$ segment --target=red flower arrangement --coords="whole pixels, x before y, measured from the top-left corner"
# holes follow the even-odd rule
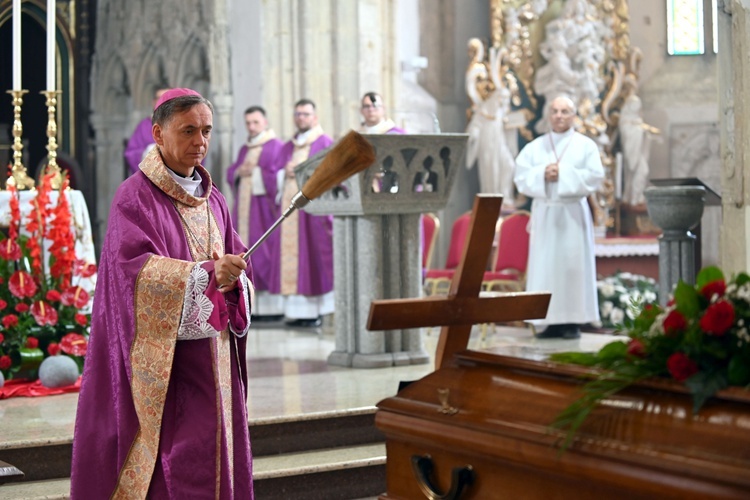
[[[603,399],[641,380],[656,377],[667,377],[684,384],[692,394],[694,411],[698,412],[705,402],[718,391],[729,386],[740,386],[750,390],[750,275],[741,272],[728,283],[719,267],[709,267],[701,270],[694,286],[681,282],[675,287],[673,300],[663,308],[655,304],[646,305],[628,329],[629,342],[617,341],[606,345],[598,353],[558,353],[551,356],[552,361],[580,364],[602,369],[594,378],[583,386],[582,396],[559,415],[552,425],[558,428],[568,430],[567,444],[588,415]]]
[[[68,179],[64,180],[56,205],[50,204],[51,176],[45,176],[32,203],[32,210],[26,218],[25,235],[21,231],[22,225],[18,193],[13,186],[9,186],[11,219],[7,239],[0,234],[0,338],[0,368],[6,378],[35,376],[34,368],[46,356],[57,355],[61,352],[71,355],[80,364],[87,342],[85,334],[90,323],[90,314],[87,310],[90,294],[75,282],[93,275],[96,271],[95,264],[78,261],[75,256],[75,238],[71,229],[71,215],[67,197],[63,194],[68,185]],[[51,242],[48,251],[44,250],[44,240]]]

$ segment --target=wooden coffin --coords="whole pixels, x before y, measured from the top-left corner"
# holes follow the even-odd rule
[[[452,362],[379,403],[375,423],[387,438],[387,492],[383,499],[455,498],[468,499],[496,499],[730,498],[750,498],[750,392],[731,388],[708,402],[698,415],[692,415],[692,400],[682,386],[667,381],[641,384],[608,399],[593,412],[569,449],[562,454],[558,446],[563,434],[548,427],[558,413],[575,399],[585,368],[470,351],[463,351]]]

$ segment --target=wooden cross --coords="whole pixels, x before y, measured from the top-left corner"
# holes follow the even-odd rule
[[[491,297],[478,297],[492,246],[495,228],[502,204],[502,196],[479,194],[475,199],[467,242],[461,261],[453,277],[447,296],[433,296],[424,298],[379,300],[372,302],[367,326],[367,330],[386,330],[438,326],[442,326],[436,353],[435,366],[436,370],[453,359],[453,355],[467,348],[472,326],[478,324],[545,318],[551,294],[547,292],[502,293]]]

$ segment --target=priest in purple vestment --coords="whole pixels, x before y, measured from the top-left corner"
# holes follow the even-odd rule
[[[154,145],[154,140],[152,134],[152,117],[148,116],[139,122],[127,143],[124,154],[125,158],[130,170],[131,175],[137,172],[139,164]],[[158,100],[169,89],[163,88],[156,91],[154,95],[154,105]]]
[[[190,89],[171,89],[159,99],[154,114],[153,134],[156,146],[140,164],[140,170],[122,183],[114,198],[103,248],[93,308],[92,324],[75,425],[70,495],[75,499],[126,498],[181,499],[188,498],[253,499],[252,467],[246,406],[246,337],[250,320],[251,270],[239,255],[246,249],[232,226],[228,205],[201,164],[209,148],[214,110],[208,101]]]
[[[256,242],[280,216],[280,207],[277,201],[277,172],[280,167],[277,161],[283,143],[268,126],[265,110],[260,106],[251,106],[244,112],[245,122],[248,133],[248,140],[240,149],[237,159],[227,170],[227,182],[231,186],[234,199],[234,206],[232,212],[232,220],[243,242],[249,246]],[[255,300],[252,314],[259,319],[283,315],[284,309],[282,295],[270,293],[271,269],[279,254],[280,231],[274,231],[265,242],[256,249],[251,258],[254,271]]]
[[[320,326],[322,315],[333,313],[334,307],[333,284],[333,216],[313,216],[303,211],[296,211],[281,225],[280,246],[280,260],[275,262],[271,275],[271,290],[284,296],[284,312],[287,324],[291,326],[312,327]],[[332,138],[325,133],[319,124],[314,102],[308,99],[301,99],[295,105],[294,119],[297,131],[294,137],[284,145],[278,159],[279,169],[278,173],[280,205],[285,208],[289,206],[292,198],[299,190],[295,177],[294,168],[309,158],[332,144]]]

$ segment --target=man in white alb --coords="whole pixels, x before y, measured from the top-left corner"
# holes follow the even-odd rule
[[[576,338],[580,336],[579,326],[599,320],[597,297],[592,215],[586,197],[598,189],[604,177],[604,173],[598,148],[593,140],[575,131],[572,127],[576,113],[574,102],[566,97],[557,97],[551,101],[549,117],[552,130],[526,145],[516,159],[516,172],[514,178],[518,191],[532,199],[531,228],[527,282],[527,291],[550,291],[552,295],[546,319],[531,321],[538,329],[547,328],[537,334],[537,338]]]

